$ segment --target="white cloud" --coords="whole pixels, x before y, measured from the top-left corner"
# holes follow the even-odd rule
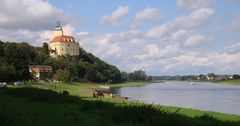
[[[63,12],[59,9],[53,6],[45,0],[1,0],[0,3],[0,36],[1,40],[6,41],[10,41],[21,42],[23,41],[28,42],[32,45],[37,46],[42,46],[42,42],[50,42],[53,36],[53,31],[52,31],[55,25],[55,21],[61,19],[61,21],[70,21],[70,19],[68,15]],[[74,29],[74,27],[70,24],[66,24],[68,25],[63,26],[64,32],[67,34],[72,34]]]
[[[198,35],[193,35],[187,38],[186,42],[184,44],[185,46],[192,47],[199,47],[207,44],[210,40],[210,39],[202,35],[196,34]]]
[[[78,32],[77,35],[81,37],[79,38],[83,37],[86,37],[90,35],[90,33],[88,32]]]
[[[133,38],[135,39],[131,39],[130,42],[132,44],[142,44],[143,42],[143,40],[138,38]]]
[[[38,31],[22,30],[12,30],[4,29],[0,29],[0,37],[2,41],[6,41],[19,42],[27,42],[32,45],[35,46],[42,46],[43,41],[44,42],[49,42],[52,38],[51,34],[52,35],[51,31],[42,31],[44,30]]]
[[[160,59],[155,67],[156,68],[162,67],[161,68],[160,70],[162,74],[175,74],[173,75],[182,74],[199,74],[201,73],[206,74],[212,72],[219,74],[239,73],[239,70],[240,66],[238,62],[240,59],[240,55],[238,54],[231,54],[212,52],[205,53],[193,52],[185,52],[185,53],[178,56],[165,59]]]
[[[51,30],[38,30],[38,31],[26,29],[21,29],[17,30],[11,29],[1,29],[0,27],[0,36],[1,40],[5,41],[22,42],[27,42],[32,45],[35,46],[42,46],[42,43],[45,42],[50,42],[53,38],[53,29]],[[68,25],[63,26],[64,34],[69,35],[73,34],[74,28],[72,25],[68,24]]]
[[[145,49],[146,51],[144,53],[140,54],[136,54],[134,57],[143,61],[151,59],[155,59],[164,58],[175,55],[180,52],[179,50],[179,46],[178,44],[174,44],[166,45],[165,47],[161,48],[159,48],[159,46],[155,44],[150,44],[146,45]]]
[[[240,57],[240,53],[232,54],[234,53],[216,52],[207,51],[205,52],[195,52],[192,50],[185,50],[178,42],[172,43],[159,44],[154,42],[149,42],[147,38],[145,38],[137,31],[130,31],[100,34],[88,33],[92,35],[83,38],[80,41],[83,48],[104,60],[119,67],[120,69],[129,72],[138,69],[142,69],[146,70],[150,74],[189,74],[196,74],[213,72],[216,73],[234,73],[239,72],[240,67],[239,63]],[[189,30],[180,29],[179,30],[171,34],[173,40],[175,38],[178,40],[184,36],[189,35]],[[196,34],[190,34],[191,36],[195,36],[195,38],[188,37],[190,41],[198,41],[198,37],[201,40],[208,39],[207,37]],[[236,44],[231,46],[233,47],[239,44]]]
[[[47,31],[44,31],[40,32],[40,36],[41,40],[39,41],[44,42],[50,42],[53,38],[53,31],[49,31],[51,30]]]
[[[46,1],[44,0],[1,0],[0,9],[0,27],[3,29],[20,29],[41,30],[45,30],[50,28],[54,26],[54,22],[60,18],[65,21],[67,19],[68,19],[66,14],[65,14],[60,10],[54,7]]]
[[[237,43],[230,45],[224,48],[224,51],[227,53],[231,54],[240,53],[240,42],[237,42]]]
[[[198,9],[204,7],[209,7],[217,1],[215,0],[177,0],[176,4],[178,8],[192,10]]]
[[[62,28],[64,32],[64,35],[73,35],[73,33],[75,29],[75,27],[73,25],[69,24],[65,25],[62,27]]]
[[[231,22],[230,27],[230,31],[240,31],[240,13],[238,13],[235,17],[233,21]]]
[[[183,16],[176,18],[173,22],[174,25],[177,25],[174,27],[190,28],[192,28],[200,26],[208,21],[209,17],[213,15],[214,13],[214,9],[210,8],[201,8],[192,12],[188,15],[187,16]]]
[[[146,23],[158,23],[161,19],[161,13],[159,9],[155,8],[148,7],[143,10],[137,13],[133,20],[133,21],[131,25],[132,28],[135,28],[140,26],[141,24]]]
[[[105,60],[110,58],[110,59],[119,57],[124,49],[123,48],[118,41],[113,41],[113,39],[111,35],[110,37],[108,32],[107,34],[93,34],[89,36],[86,36],[80,39],[79,40],[80,44],[81,42],[81,46],[89,52],[90,52],[100,57],[101,58],[105,59]]]
[[[162,37],[161,40],[162,41],[169,43],[181,43],[185,41],[185,39],[194,33],[192,30],[182,29],[178,29],[180,30],[173,31],[170,33]]]
[[[118,25],[121,19],[128,14],[128,6],[120,6],[114,11],[113,11],[111,15],[107,15],[102,17],[99,22],[101,24],[107,24]]]
[[[149,38],[162,39],[163,37],[171,32],[172,29],[173,31],[173,25],[171,23],[167,23],[153,28],[147,33],[147,35]]]
[[[201,8],[199,9],[194,11],[189,14],[190,15],[185,16],[181,16],[176,18],[171,22],[166,23],[162,25],[152,28],[147,34],[148,37],[157,39],[161,39],[165,36],[170,34],[171,33],[175,30],[175,31],[179,29],[190,29],[198,27],[202,25],[208,21],[209,17],[213,15],[214,14],[214,10],[210,8]]]
[[[179,29],[181,30],[178,30],[170,35],[170,39],[174,41],[181,39],[188,31],[184,29]]]

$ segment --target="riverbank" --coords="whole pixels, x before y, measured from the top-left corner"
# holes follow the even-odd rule
[[[118,84],[113,84],[109,86],[111,87],[120,87],[133,86],[142,86],[146,84],[151,83],[151,81],[138,81],[134,82],[126,82]]]
[[[217,83],[230,84],[235,85],[239,85],[240,87],[240,79],[236,80],[226,80],[216,81]]]
[[[193,82],[209,82],[223,84],[237,85],[240,85],[240,79],[235,79],[237,80],[193,80]],[[174,79],[173,81],[175,81]],[[178,81],[178,80],[177,79],[177,81]]]
[[[99,88],[99,84],[80,83],[82,84],[77,83],[71,84],[57,83],[59,84],[34,84],[22,86],[13,86],[7,89],[0,89],[0,121],[2,125],[16,125],[20,126],[27,125],[34,125],[39,126],[43,125],[47,126],[54,125],[82,125],[86,126],[105,125],[115,125],[119,126],[130,125],[157,125],[155,126],[163,125],[168,126],[177,125],[212,126],[225,125],[236,126],[240,126],[240,116],[210,112],[188,109],[173,107],[154,105],[149,105],[141,103],[133,102],[121,99],[105,98],[92,98],[91,90]],[[65,89],[71,94],[66,96],[61,94]],[[121,85],[123,86],[129,85],[125,83]]]

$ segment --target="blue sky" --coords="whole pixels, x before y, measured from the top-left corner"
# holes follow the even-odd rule
[[[35,46],[41,46],[43,42],[48,42],[53,38],[52,31],[56,21],[60,19],[65,33],[72,35],[77,39],[81,47],[111,64],[116,65],[120,70],[130,72],[137,69],[144,69],[148,74],[155,75],[176,75],[208,73],[213,72],[217,74],[231,74],[240,73],[240,66],[239,62],[240,58],[240,1],[236,0],[178,0],[174,1],[154,0],[83,0],[13,0],[0,0],[0,39],[7,41],[16,41],[20,42],[25,41]]]

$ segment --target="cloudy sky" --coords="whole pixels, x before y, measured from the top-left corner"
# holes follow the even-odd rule
[[[85,50],[92,53],[111,64],[116,65],[120,70],[129,72],[138,69],[144,69],[148,74],[155,75],[165,75],[206,74],[212,72],[219,74],[229,74],[240,73],[240,0],[167,0],[97,0],[16,0],[0,0],[0,40],[7,41],[28,42],[32,45],[37,46],[41,46],[43,42],[49,42],[53,35],[52,31],[57,20],[60,20],[65,34],[69,34],[74,36]]]

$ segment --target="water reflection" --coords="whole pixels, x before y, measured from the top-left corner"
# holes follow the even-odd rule
[[[240,86],[228,85],[219,84],[208,82],[194,82],[194,85],[192,85],[188,82],[169,81],[164,83],[154,83],[143,86],[132,87],[112,88],[111,90],[116,94],[123,96],[128,97],[135,100],[140,100],[148,103],[152,103],[164,105],[183,107],[197,109],[212,111],[227,113],[236,114],[240,114]]]

